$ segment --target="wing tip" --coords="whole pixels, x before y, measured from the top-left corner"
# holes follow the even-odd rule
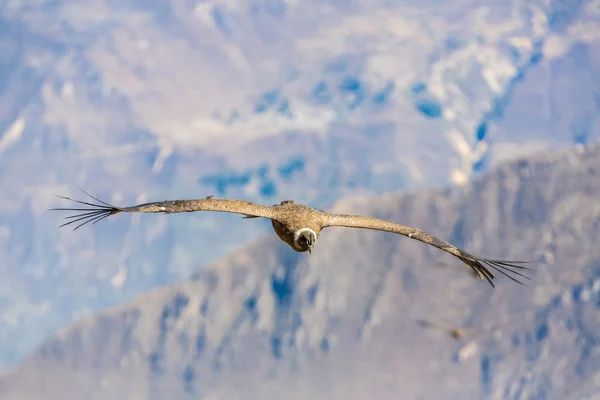
[[[117,207],[96,198],[85,191],[71,181],[75,186],[88,196],[102,204],[96,204],[79,200],[76,200],[66,196],[53,194],[53,195],[62,199],[67,200],[86,206],[85,208],[50,208],[46,211],[70,211],[75,213],[62,218],[64,219],[71,220],[60,225],[59,228],[73,224],[82,221],[82,222],[73,229],[74,231],[91,222],[92,225],[110,216],[118,213],[124,211],[124,209]]]
[[[488,269],[490,268],[510,279],[515,282],[526,287],[530,287],[527,284],[518,278],[519,277],[533,282],[533,279],[523,274],[523,270],[532,271],[532,269],[517,264],[531,263],[528,261],[517,261],[497,260],[474,256],[465,252],[461,251],[460,259],[471,268],[473,269],[480,279],[485,278],[492,287],[495,288],[493,281],[495,278],[494,274]]]

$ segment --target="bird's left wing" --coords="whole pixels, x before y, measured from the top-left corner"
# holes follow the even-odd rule
[[[475,274],[481,279],[485,278],[494,288],[495,286],[492,281],[494,276],[487,267],[491,268],[511,279],[516,282],[524,285],[524,283],[509,274],[512,274],[530,280],[527,276],[523,275],[524,270],[529,269],[519,264],[525,264],[528,262],[518,261],[510,261],[489,259],[475,256],[468,253],[458,248],[427,233],[415,228],[378,219],[361,216],[333,214],[323,213],[322,218],[322,228],[336,226],[377,230],[403,235],[430,245],[449,253],[455,256],[472,269]]]
[[[149,213],[174,213],[204,211],[225,212],[241,214],[245,216],[271,218],[274,214],[273,209],[270,207],[246,201],[238,200],[216,199],[210,196],[203,199],[183,200],[170,200],[147,203],[125,207],[114,206],[96,198],[80,188],[79,189],[97,202],[96,204],[79,200],[75,200],[64,196],[56,196],[87,207],[71,208],[52,208],[48,210],[67,211],[75,212],[74,214],[64,217],[69,221],[61,225],[62,226],[79,223],[74,229],[75,230],[88,223],[94,224],[109,216],[123,212],[134,213],[134,212]]]

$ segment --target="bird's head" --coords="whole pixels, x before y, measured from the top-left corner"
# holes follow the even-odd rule
[[[296,248],[302,251],[307,251],[310,253],[315,244],[317,239],[317,235],[312,229],[308,228],[303,228],[295,232],[294,237],[294,244]]]

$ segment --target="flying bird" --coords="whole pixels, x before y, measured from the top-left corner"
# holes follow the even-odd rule
[[[217,199],[210,195],[203,199],[181,200],[169,200],[146,203],[127,207],[118,207],[107,203],[94,197],[76,185],[84,193],[98,203],[92,203],[56,195],[59,197],[86,206],[78,208],[53,208],[49,210],[69,211],[75,213],[64,218],[70,220],[60,226],[76,224],[75,230],[88,223],[94,224],[110,216],[121,213],[174,213],[204,211],[235,213],[240,214],[245,218],[263,218],[270,219],[274,230],[278,237],[296,251],[311,253],[322,230],[329,227],[347,227],[383,231],[402,235],[417,240],[451,254],[467,265],[480,280],[485,279],[494,288],[492,269],[525,286],[516,276],[530,280],[524,273],[529,268],[522,266],[528,262],[497,260],[474,256],[419,229],[379,219],[356,215],[333,214],[296,203],[292,200],[286,200],[272,206],[268,206],[241,200]]]
[[[429,329],[433,329],[444,332],[446,334],[457,340],[461,339],[468,335],[468,334],[473,335],[477,333],[489,332],[491,333],[499,331],[499,326],[494,327],[480,328],[479,329],[473,328],[454,328],[441,324],[435,323],[427,320],[419,319],[416,322],[424,328]]]
[[[442,331],[457,340],[462,338],[467,334],[467,329],[463,328],[451,328],[444,325],[437,324],[426,320],[417,320],[418,324],[425,328],[436,329]]]

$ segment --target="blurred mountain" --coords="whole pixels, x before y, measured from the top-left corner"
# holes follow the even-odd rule
[[[476,399],[591,399],[600,397],[600,312],[600,144],[516,161],[492,170],[487,178],[446,190],[428,190],[409,195],[392,194],[343,200],[333,208],[340,213],[360,213],[418,226],[477,254],[498,258],[533,260],[530,287],[524,287],[498,275],[495,289],[471,276],[466,267],[451,256],[416,241],[386,233],[338,228],[323,232],[312,255],[294,253],[271,234],[200,271],[193,281],[151,291],[120,307],[81,320],[48,341],[23,363],[0,378],[0,399],[162,399],[167,398],[246,399],[315,398],[342,399]],[[480,331],[459,341],[420,327],[415,321],[421,318]]]
[[[58,230],[59,217],[44,210],[64,204],[50,194],[78,195],[67,186],[70,179],[95,195],[119,204],[171,198],[194,198],[214,194],[270,203],[289,198],[323,208],[348,195],[366,195],[466,182],[507,158],[589,141],[598,137],[600,12],[597,1],[441,1],[389,2],[264,0],[242,1],[13,0],[0,3],[0,170],[0,274],[0,365],[8,366],[21,359],[50,334],[79,316],[121,303],[146,290],[186,279],[203,265],[225,255],[270,229],[268,223],[244,224],[231,231],[232,216],[204,215],[119,219],[79,231]]]

